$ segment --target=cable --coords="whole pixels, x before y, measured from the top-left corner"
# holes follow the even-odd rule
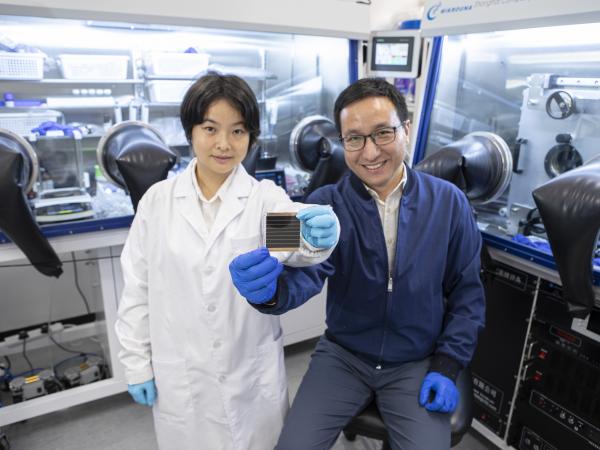
[[[53,368],[54,372],[58,375],[58,371],[57,368],[65,363],[66,363],[74,359],[81,358],[83,358],[83,362],[87,361],[88,356],[94,356],[101,357],[100,355],[93,353],[83,353],[83,352],[79,354],[80,355],[70,357],[63,360],[54,365]]]
[[[545,229],[540,215],[537,208],[533,208],[527,213],[525,225],[523,231],[523,235],[528,236],[532,234],[532,233],[543,234],[545,233]]]
[[[27,356],[26,351],[26,338],[24,338],[23,341],[23,345],[22,354],[29,366],[31,371],[34,371],[34,368],[31,362]]]
[[[63,346],[63,345],[59,343],[54,339],[53,335],[49,332],[48,335],[49,339],[58,347],[61,349],[66,352],[75,354],[79,355],[84,354],[84,352],[73,350]]]
[[[87,359],[87,355],[85,353],[81,353],[80,355],[69,357],[61,361],[54,365],[53,369],[57,374],[57,368],[65,363],[78,358],[86,358],[83,360]]]
[[[91,314],[91,312],[88,301],[83,293],[79,284],[78,275],[77,265],[74,252],[70,252],[73,260],[74,273],[75,283],[77,290],[79,293],[85,305],[88,314]]]
[[[66,389],[64,385],[58,378],[56,374],[56,372],[54,372],[54,378],[52,381],[56,383],[58,386],[60,391],[62,391],[66,390]]]

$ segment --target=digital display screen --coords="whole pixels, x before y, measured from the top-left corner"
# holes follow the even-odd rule
[[[372,42],[371,71],[387,71],[398,72],[400,76],[404,72],[410,72],[412,69],[412,64],[415,40],[414,36],[374,36]]]
[[[285,174],[284,170],[278,169],[274,170],[264,170],[255,172],[254,176],[257,180],[268,179],[272,180],[276,184],[286,190],[286,185]]]
[[[564,340],[579,347],[580,345],[581,347],[581,339],[561,329],[554,327],[556,326],[551,326],[550,331],[551,334]]]
[[[397,65],[406,66],[408,62],[409,47],[408,43],[381,43],[376,47],[375,62],[376,65]]]
[[[600,335],[600,311],[594,310],[592,310],[589,319],[587,329],[592,332]]]

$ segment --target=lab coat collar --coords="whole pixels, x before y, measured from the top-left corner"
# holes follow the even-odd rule
[[[241,164],[237,167],[231,175],[232,179],[227,181],[223,190],[217,194],[221,197],[222,203],[210,233],[205,229],[199,200],[193,181],[194,174],[197,160],[193,159],[183,173],[178,176],[174,190],[174,196],[182,201],[181,213],[206,244],[205,250],[208,252],[219,236],[233,219],[242,212],[245,206],[245,202],[240,201],[240,198],[248,197],[252,189],[252,179]]]
[[[224,200],[232,198],[241,198],[249,196],[252,186],[252,177],[246,171],[241,163],[231,174],[232,179],[225,182],[224,189],[218,191],[216,195],[218,195]],[[195,177],[196,159],[195,157],[188,165],[182,174],[177,178],[174,193],[175,197],[186,197],[191,196],[197,199],[197,195],[192,178]]]

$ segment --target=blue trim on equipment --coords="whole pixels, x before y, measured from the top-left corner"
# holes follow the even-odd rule
[[[43,235],[48,238],[60,236],[102,231],[112,229],[127,228],[131,225],[134,216],[123,216],[113,218],[95,219],[80,221],[66,222],[58,224],[46,225],[40,226]],[[6,235],[0,232],[0,245],[11,242]]]
[[[538,250],[532,247],[525,246],[514,241],[484,232],[482,232],[484,242],[491,247],[498,249],[510,254],[548,268],[554,271],[558,271],[555,261],[552,255]],[[593,271],[593,284],[600,286],[600,272],[597,271]]]
[[[421,21],[417,19],[412,19],[414,20],[406,20],[400,23],[400,25],[398,29],[403,30],[409,30],[420,29]]]
[[[425,87],[424,98],[419,127],[416,140],[415,151],[413,158],[413,165],[419,162],[424,156],[432,110],[435,97],[435,88],[438,84],[443,37],[434,37],[432,47],[430,65]]]
[[[353,40],[349,40],[349,62],[348,60],[349,68],[349,84],[351,84],[358,80],[359,55],[360,41],[351,39]]]

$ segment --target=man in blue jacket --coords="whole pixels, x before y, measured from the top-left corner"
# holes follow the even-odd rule
[[[410,127],[405,100],[393,86],[382,79],[361,79],[344,90],[336,100],[334,114],[345,152],[345,160],[351,171],[336,184],[321,187],[308,198],[309,202],[332,206],[341,224],[339,244],[328,260],[320,265],[303,268],[280,268],[275,258],[251,251],[234,259],[230,266],[233,281],[242,295],[262,313],[280,314],[299,306],[318,293],[328,278],[326,331],[317,346],[286,420],[277,448],[283,450],[330,449],[345,425],[374,398],[387,428],[392,448],[434,450],[450,448],[449,413],[455,409],[459,400],[455,382],[458,372],[471,360],[479,333],[484,323],[485,300],[480,277],[481,237],[466,196],[452,184],[408,168],[404,161]],[[304,236],[317,242],[319,236]]]

